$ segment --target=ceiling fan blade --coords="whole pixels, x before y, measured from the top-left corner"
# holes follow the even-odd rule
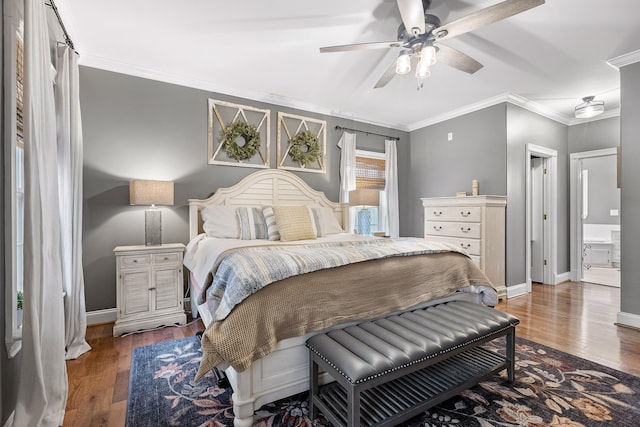
[[[507,0],[475,12],[441,26],[433,31],[438,40],[442,40],[460,35],[512,16],[538,6],[544,4],[546,0]]]
[[[388,42],[382,42],[364,43],[343,45],[323,47],[319,48],[321,53],[336,52],[350,51],[365,50],[370,50],[381,49],[385,48],[398,47],[402,45],[396,41],[390,41]]]
[[[448,46],[438,43],[437,46],[438,50],[437,55],[437,61],[448,65],[452,67],[470,74],[474,73],[481,69],[483,65],[468,55]]]
[[[425,27],[424,8],[421,0],[397,0],[398,7],[407,32],[415,35],[425,33]]]
[[[385,72],[377,82],[374,87],[375,88],[381,88],[387,85],[396,74],[396,61],[394,58],[394,61],[393,61]]]

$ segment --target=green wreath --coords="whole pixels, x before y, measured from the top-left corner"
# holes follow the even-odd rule
[[[289,154],[292,160],[303,166],[304,166],[316,160],[320,155],[320,146],[317,135],[308,130],[296,133],[290,141]]]
[[[226,127],[222,134],[222,138],[225,150],[228,156],[239,161],[249,159],[254,156],[261,146],[260,135],[255,125],[250,124],[237,121],[239,122],[234,122]],[[238,145],[238,138],[244,139],[244,145]]]

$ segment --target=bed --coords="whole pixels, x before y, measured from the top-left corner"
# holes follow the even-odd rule
[[[233,186],[219,189],[208,199],[189,199],[189,218],[190,240],[185,257],[185,265],[190,271],[191,310],[194,317],[199,313],[207,329],[202,338],[203,358],[199,375],[216,366],[224,370],[233,388],[234,425],[238,427],[253,425],[253,413],[264,404],[305,391],[309,385],[308,353],[304,343],[309,336],[320,331],[406,309],[454,299],[494,305],[498,297],[488,279],[467,256],[451,248],[435,246],[423,239],[386,239],[354,235],[343,231],[349,229],[348,206],[330,201],[324,194],[311,188],[298,176],[282,170],[262,170],[249,175]],[[304,252],[312,252],[319,258],[324,251],[329,254],[320,264],[330,259],[339,264],[311,269],[305,265],[306,273],[271,278],[269,284],[254,288],[254,293],[231,303],[227,294],[237,294],[224,287],[246,280],[232,269],[234,260],[239,266],[265,258],[260,268],[240,268],[236,270],[260,271]],[[280,220],[291,211],[299,212],[304,205],[312,222],[314,237],[281,228],[282,240],[257,239],[246,234],[247,215],[265,213],[266,222],[272,221],[270,207],[274,207]],[[241,226],[240,236],[211,237],[212,214],[221,219],[224,212],[229,213],[236,209]],[[402,246],[406,256],[388,255]],[[218,233],[225,233],[225,224],[217,224]],[[350,256],[333,254],[337,250],[350,252]],[[252,233],[259,227],[250,220]],[[224,279],[222,271],[232,275]],[[302,268],[296,260],[294,268]]]

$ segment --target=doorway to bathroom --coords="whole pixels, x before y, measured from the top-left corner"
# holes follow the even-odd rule
[[[571,280],[620,287],[620,192],[617,171],[617,149],[612,148],[571,154],[571,249]]]

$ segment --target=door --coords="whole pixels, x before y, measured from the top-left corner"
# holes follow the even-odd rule
[[[539,157],[532,157],[531,160],[531,216],[532,220],[531,225],[531,281],[540,283],[544,283],[544,159]]]

